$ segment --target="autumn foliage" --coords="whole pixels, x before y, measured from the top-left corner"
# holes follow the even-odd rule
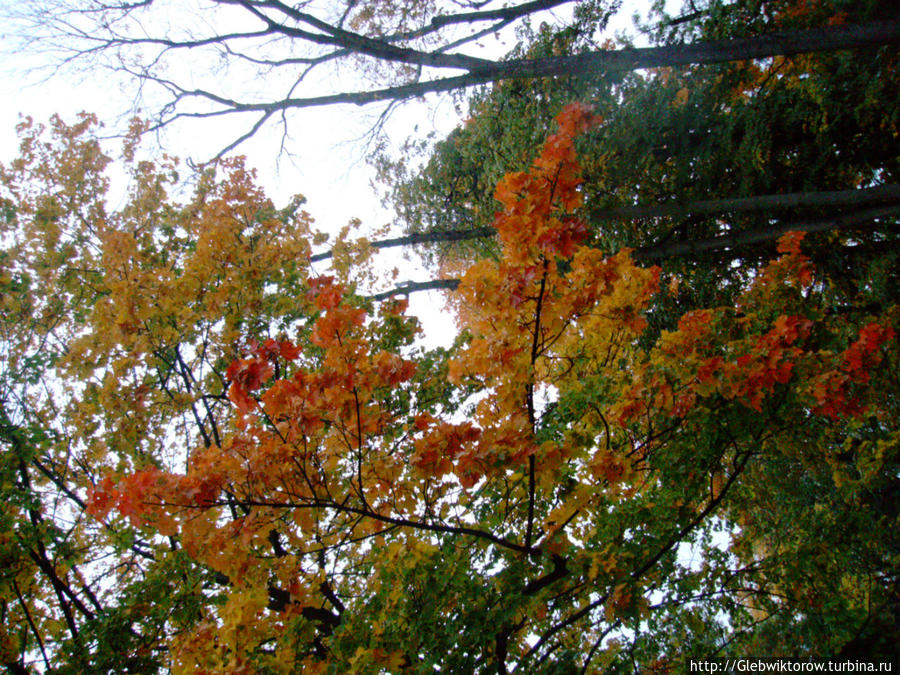
[[[626,249],[611,255],[591,246],[591,229],[579,213],[583,200],[575,140],[599,124],[586,105],[570,105],[528,172],[506,175],[495,191],[502,208],[495,220],[503,255],[470,265],[456,293],[461,342],[448,356],[416,347],[417,324],[401,299],[376,306],[354,294],[348,282],[320,275],[302,281],[307,314],[277,338],[251,334],[224,371],[223,392],[234,408],[222,430],[191,451],[185,472],[160,465],[105,474],[90,491],[87,511],[106,523],[123,516],[142,531],[174,538],[193,561],[215,574],[215,591],[202,596],[193,619],[168,638],[173,672],[426,672],[436,666],[451,672],[602,672],[618,663],[629,638],[633,655],[657,669],[704,650],[705,636],[721,633],[720,615],[730,617],[733,648],[746,655],[769,637],[754,628],[763,616],[774,627],[814,623],[818,597],[835,597],[821,579],[846,589],[837,624],[823,637],[830,650],[848,642],[860,615],[863,567],[850,570],[818,548],[829,537],[798,521],[775,538],[767,519],[830,502],[836,514],[851,503],[864,512],[875,508],[858,497],[862,485],[877,491],[896,453],[896,400],[883,385],[897,359],[897,309],[887,306],[853,324],[828,304],[829,286],[805,253],[803,232],[782,236],[775,259],[751,275],[735,304],[686,310],[669,329],[654,332],[647,318],[661,292],[661,269],[636,265]],[[877,558],[880,541],[853,541],[863,559]],[[877,584],[864,592],[883,603],[891,590]],[[852,444],[853,466],[843,459]]]

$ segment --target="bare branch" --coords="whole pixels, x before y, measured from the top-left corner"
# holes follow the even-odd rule
[[[690,216],[732,213],[751,213],[778,209],[833,208],[900,203],[900,184],[889,184],[870,188],[838,191],[819,191],[705,200],[682,203],[669,203],[650,206],[641,205],[600,210],[590,213],[590,220],[595,223],[606,221],[625,221],[643,218],[671,217],[681,218]],[[788,230],[821,231],[849,226],[849,224],[896,213],[898,207],[892,206],[885,209],[874,209],[812,221],[783,223],[760,229],[734,233],[692,242],[673,242],[635,249],[635,256],[653,259],[684,256],[688,254],[773,240]],[[493,237],[497,232],[492,226],[467,230],[431,231],[369,242],[370,246],[376,249],[467,240]],[[332,258],[332,250],[312,255],[309,261],[316,262]]]
[[[876,227],[885,225],[873,222],[880,219],[900,216],[900,205],[891,205],[846,213],[818,220],[799,222],[787,222],[747,231],[730,233],[706,239],[680,242],[672,242],[636,249],[633,254],[634,258],[640,260],[658,260],[690,256],[700,253],[728,250],[733,251],[744,246],[772,241],[789,231],[818,232],[856,227]]]
[[[348,92],[301,98],[289,98],[268,102],[241,102],[228,100],[205,90],[195,90],[185,93],[225,105],[235,112],[244,112],[291,108],[303,108],[339,104],[365,105],[370,103],[413,98],[429,93],[439,93],[507,79],[525,79],[556,76],[588,71],[608,72],[692,64],[709,64],[722,62],[845,49],[886,44],[900,44],[900,21],[893,21],[801,31],[743,39],[708,42],[691,45],[600,51],[564,56],[497,62],[462,75],[366,91]]]
[[[475,238],[484,238],[493,236],[496,232],[492,226],[470,230],[448,231],[411,234],[401,237],[373,241],[368,244],[374,248],[387,248],[427,243],[433,243],[449,241],[460,241]],[[316,262],[332,258],[333,253],[331,250],[311,256],[310,262]]]
[[[414,64],[440,68],[449,68],[469,70],[477,70],[494,63],[488,60],[459,54],[430,53],[397,46],[391,41],[372,38],[345,30],[322,21],[311,15],[273,0],[266,2],[249,2],[245,0],[220,0],[220,2],[239,5],[245,8],[258,18],[266,23],[270,31],[281,33],[292,38],[297,38],[318,44],[334,45],[361,54],[393,62]],[[315,33],[291,27],[273,20],[257,8],[268,7],[276,9],[297,22],[306,24],[323,32]]]
[[[900,204],[889,204],[808,221],[789,221],[751,230],[739,231],[705,239],[667,242],[635,249],[632,253],[634,260],[657,261],[719,251],[727,251],[737,254],[743,247],[772,241],[789,231],[817,232],[855,228],[871,229],[886,226],[882,219],[900,217]],[[494,228],[482,228],[477,230],[426,233],[372,242],[371,246],[378,248],[444,241],[455,241],[493,236]],[[367,297],[379,302],[395,296],[430,290],[456,290],[461,279],[443,278],[421,282],[407,282],[385,291]],[[809,193],[815,195],[827,195],[826,199],[836,199],[836,195],[844,195],[846,200],[848,193],[869,192],[869,197],[891,195],[896,199],[896,193],[900,186],[889,185],[867,191],[862,190],[833,193]],[[788,201],[804,201],[796,195],[774,195],[754,198],[764,203],[771,202],[780,197]],[[314,256],[317,261],[331,257],[331,251]],[[849,195],[850,201],[859,199],[860,195]],[[718,200],[724,202],[739,200]]]
[[[534,0],[496,9],[484,9],[481,3],[462,3],[467,11],[436,14],[422,23],[387,35],[370,35],[346,29],[348,10],[331,17],[316,16],[305,4],[294,5],[280,0],[210,0],[209,16],[227,9],[243,13],[251,23],[247,30],[216,32],[215,25],[205,34],[194,34],[186,23],[173,33],[153,34],[156,6],[150,2],[98,2],[85,9],[72,0],[54,0],[31,12],[32,41],[63,52],[65,64],[109,55],[112,69],[127,73],[141,82],[157,84],[171,95],[157,119],[158,127],[183,119],[200,119],[227,114],[252,113],[255,120],[269,121],[277,111],[341,104],[363,105],[403,100],[507,80],[565,76],[574,73],[609,73],[637,69],[714,63],[867,47],[900,43],[900,20],[834,26],[708,42],[610,50],[531,59],[494,60],[458,51],[462,46],[511,26],[516,21],[566,4],[572,0]],[[417,67],[411,78],[378,88],[294,93],[307,70],[299,76],[292,70],[299,65],[312,66],[359,57],[382,63]],[[261,86],[258,100],[240,98],[229,89],[232,78],[217,78],[214,84],[202,84],[203,64],[190,74],[191,85],[174,81],[166,71],[175,55],[184,50],[199,50],[199,55],[214,56],[226,67],[242,65],[256,71],[243,73],[261,82],[263,78],[287,78],[286,95],[272,94],[272,85]],[[446,69],[461,71],[442,78],[424,69]],[[227,146],[230,151],[252,133]],[[204,61],[192,57],[192,64]]]
[[[398,295],[408,295],[414,292],[429,290],[455,290],[460,283],[458,279],[446,278],[448,279],[438,279],[420,282],[414,282],[412,281],[401,284],[392,289],[369,296],[369,298],[378,301],[385,300]]]

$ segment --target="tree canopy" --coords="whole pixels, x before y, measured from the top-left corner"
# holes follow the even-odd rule
[[[526,168],[561,107],[573,99],[590,101],[604,122],[582,147],[588,205],[604,246],[615,248],[625,245],[640,249],[649,260],[694,253],[690,241],[715,249],[708,240],[724,232],[717,220],[726,217],[730,231],[759,230],[757,241],[778,238],[777,223],[804,229],[845,209],[896,201],[897,153],[880,139],[896,136],[896,48],[885,47],[757,61],[737,59],[720,65],[654,69],[637,73],[587,73],[576,70],[563,78],[503,83],[472,96],[468,121],[436,145],[423,168],[408,159],[422,149],[411,145],[399,160],[384,155],[378,158],[391,203],[410,233],[432,234],[432,241],[460,241],[466,229],[485,237],[496,209],[491,188],[505,173]],[[883,3],[818,3],[814,9],[794,3],[711,3],[683,22],[660,16],[657,40],[662,44],[715,40],[746,32],[870,21],[891,12]],[[558,30],[546,26],[521,47],[533,59],[589,49],[592,33],[575,25]],[[723,239],[718,249],[729,247],[736,256],[748,253]]]
[[[850,307],[828,274],[811,263],[802,232],[781,237],[776,257],[755,272],[733,304],[690,310],[671,329],[655,335],[645,316],[660,295],[660,268],[637,265],[626,249],[610,256],[590,244],[575,138],[600,123],[586,105],[571,105],[527,172],[509,174],[498,184],[500,257],[470,265],[457,291],[461,338],[452,350],[425,351],[414,343],[418,325],[401,298],[378,304],[354,294],[349,250],[333,277],[311,274],[309,219],[297,206],[275,210],[238,162],[227,162],[182,206],[165,196],[174,167],[137,163],[131,197],[119,212],[104,211],[103,157],[88,135],[88,119],[72,129],[57,122],[50,142],[26,127],[23,158],[4,170],[6,232],[18,243],[4,250],[5,359],[4,386],[4,553],[4,662],[12,672],[27,672],[35,658],[54,671],[302,672],[511,672],[594,672],[641,667],[664,669],[686,657],[766,652],[799,655],[890,654],[879,638],[896,631],[897,303]],[[25,325],[29,339],[12,338]]]
[[[492,186],[508,172],[526,169],[552,124],[552,118],[570,100],[589,101],[602,120],[580,145],[587,216],[594,245],[608,251],[630,246],[636,259],[656,263],[682,279],[681,311],[690,296],[700,305],[732,299],[743,288],[748,274],[773,254],[775,240],[789,230],[825,233],[809,251],[816,265],[825,268],[848,289],[858,283],[850,277],[896,273],[896,260],[881,242],[896,240],[896,217],[900,211],[897,147],[882,140],[898,136],[897,101],[900,97],[895,46],[866,49],[600,75],[575,71],[562,79],[503,82],[471,97],[468,120],[432,148],[409,144],[398,154],[382,153],[375,158],[387,191],[387,200],[408,232],[405,242],[423,244],[450,286],[459,269],[458,260],[497,253],[492,223],[496,209]],[[660,12],[653,25],[658,43],[704,42],[742,34],[850,22],[870,22],[892,14],[893,8],[882,2],[838,3],[692,3],[693,11],[674,18]],[[544,26],[521,45],[522,53],[534,58],[589,49],[593,34],[574,25],[560,29]],[[656,315],[664,325],[673,326],[678,314]]]
[[[492,66],[460,61],[452,40],[428,51],[413,40],[437,38],[444,26],[488,20],[490,28],[549,5],[533,2],[498,11],[474,3],[455,14],[431,4],[355,3],[319,27],[305,9],[267,1],[221,3],[281,21],[253,39],[311,31],[327,51],[289,63],[305,66],[347,56],[352,46],[380,59],[385,49],[418,68],[452,57],[467,76],[515,66],[630,58],[628,68],[576,69],[567,76],[504,80],[472,97],[470,119],[435,148],[420,176],[410,164],[381,158],[408,234],[370,243],[344,232],[330,243],[297,198],[276,208],[241,158],[221,159],[196,172],[186,192],[177,158],[145,159],[138,139],[153,123],[134,122],[122,150],[128,191],[111,206],[108,156],[100,148],[95,117],[20,124],[20,156],[0,169],[0,663],[11,673],[427,673],[674,672],[689,659],[747,655],[896,659],[900,618],[898,496],[900,489],[898,249],[898,53],[884,38],[851,50],[742,52],[701,64],[695,49],[687,65],[630,71],[643,55],[680,52],[673,44],[757,47],[773,35],[851,35],[856,27],[890,26],[894,13],[886,2],[695,2],[678,17],[656,16],[651,51],[611,49],[602,58],[594,39],[610,8],[584,2],[569,26],[524,28],[516,52]],[[444,287],[460,332],[451,348],[428,349],[405,296],[424,287]],[[424,243],[434,247],[440,279],[397,287],[372,264],[378,249]],[[130,46],[123,31],[158,2],[82,5],[55,18],[74,31],[104,20],[124,44],[98,36],[100,50]],[[239,38],[209,41],[229,55]],[[148,42],[165,55],[183,45]]]

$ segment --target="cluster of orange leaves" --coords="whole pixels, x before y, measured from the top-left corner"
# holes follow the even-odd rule
[[[127,518],[135,527],[150,524],[162,534],[173,535],[178,529],[175,521],[168,512],[168,500],[171,495],[179,495],[179,503],[186,507],[208,508],[216,503],[224,485],[224,477],[218,474],[198,474],[182,475],[169,473],[152,466],[127,475],[117,481],[108,475],[89,493],[86,511],[97,518],[103,518],[114,509]]]
[[[807,397],[811,412],[835,419],[846,416],[859,417],[866,409],[851,390],[852,385],[869,383],[869,370],[882,361],[881,346],[896,336],[891,326],[871,322],[862,328],[856,341],[838,355],[816,348],[812,335],[817,323],[808,317],[780,313],[763,333],[753,329],[760,319],[754,312],[779,302],[779,296],[809,289],[814,280],[814,267],[801,249],[804,232],[788,232],[779,239],[778,251],[782,255],[764,268],[741,298],[739,307],[748,313],[735,317],[732,308],[705,309],[689,312],[680,319],[677,330],[663,336],[655,363],[663,368],[646,367],[620,404],[617,419],[624,424],[656,411],[679,417],[685,417],[701,398],[715,395],[738,400],[754,411],[761,412],[764,401],[781,385],[793,384],[801,395]],[[675,373],[675,377],[662,377],[660,370]],[[731,340],[722,340],[730,333],[736,333]],[[710,357],[709,351],[721,352]]]
[[[866,325],[860,330],[857,340],[839,355],[837,367],[828,370],[813,378],[808,388],[815,401],[815,412],[833,419],[849,415],[859,417],[865,412],[865,408],[851,392],[852,384],[864,385],[870,382],[870,371],[882,361],[881,346],[895,338],[896,334],[892,327],[873,322]]]
[[[780,27],[821,17],[827,13],[826,23],[830,26],[841,25],[845,24],[847,20],[847,12],[843,11],[834,12],[833,8],[818,0],[789,0],[775,9],[774,16],[776,25]]]
[[[301,356],[301,349],[287,340],[250,341],[246,357],[235,359],[227,370],[228,396],[237,410],[236,427],[240,431],[221,446],[196,450],[187,474],[181,475],[150,467],[115,480],[108,475],[90,492],[88,511],[98,517],[105,517],[113,508],[137,525],[147,523],[169,532],[175,524],[168,512],[179,507],[206,507],[214,504],[226,482],[260,483],[265,487],[285,477],[279,470],[287,456],[295,455],[299,443],[313,448],[336,420],[364,434],[378,434],[388,421],[376,405],[369,405],[375,389],[395,387],[416,375],[415,363],[387,350],[372,351],[361,333],[367,311],[344,304],[345,289],[330,277],[311,279],[309,297],[321,312],[312,325],[311,342],[325,352],[317,366],[308,370],[295,363],[292,376],[273,380],[278,362],[283,362],[283,372]],[[402,315],[406,308],[406,301],[395,301],[387,306],[387,314]],[[314,448],[304,460],[319,461]],[[275,428],[266,430],[266,423],[274,423]]]
[[[576,450],[563,444],[535,442],[535,393],[540,386],[567,387],[577,381],[578,373],[564,366],[596,348],[605,349],[608,341],[624,343],[642,332],[647,325],[642,314],[658,287],[659,269],[636,267],[626,249],[611,257],[586,244],[590,229],[576,214],[583,203],[581,171],[575,148],[576,138],[602,121],[586,105],[571,104],[557,117],[558,131],[549,137],[529,171],[506,175],[497,186],[495,197],[504,206],[494,221],[503,250],[500,262],[480,261],[469,267],[459,286],[459,323],[472,337],[466,349],[450,362],[450,381],[474,383],[491,393],[476,405],[472,429],[461,430],[464,441],[450,456],[439,454],[437,435],[426,435],[421,445],[428,450],[429,465],[445,472],[452,470],[464,486],[474,484],[479,478],[522,467],[530,457],[547,477]]]
[[[460,323],[475,336],[468,349],[450,364],[450,380],[476,379],[493,390],[471,422],[455,423],[421,414],[414,422],[414,453],[409,462],[422,476],[439,476],[452,473],[463,486],[471,486],[484,476],[520,463],[538,451],[525,405],[522,383],[537,384],[539,361],[551,361],[550,341],[557,352],[580,348],[578,330],[617,330],[636,336],[646,327],[641,313],[657,289],[659,270],[637,268],[626,251],[610,257],[584,244],[589,228],[572,214],[582,203],[581,178],[574,145],[576,137],[599,122],[588,106],[573,103],[558,116],[559,130],[548,139],[529,172],[509,175],[498,185],[496,196],[504,207],[495,222],[505,252],[501,264],[477,263],[466,273],[459,290],[465,309]],[[346,434],[342,445],[322,440],[333,423],[356,433],[356,445],[397,423],[371,402],[375,389],[398,387],[415,375],[415,363],[387,351],[371,352],[361,332],[367,312],[346,302],[346,289],[329,277],[310,278],[308,298],[320,312],[309,338],[323,352],[314,371],[295,366],[293,376],[265,384],[274,376],[276,360],[296,361],[301,351],[289,342],[271,340],[251,344],[247,356],[235,360],[228,369],[228,396],[239,412],[238,428],[244,432],[230,439],[228,446],[198,450],[185,477],[147,468],[115,483],[107,478],[91,494],[91,512],[102,517],[114,507],[137,523],[145,515],[156,525],[170,526],[164,504],[176,509],[189,495],[193,506],[211,503],[211,495],[224,484],[270,485],[286,478],[271,467],[284,467],[289,457],[300,464],[334,467],[354,449]],[[405,302],[395,302],[390,310],[399,315],[406,311]],[[393,476],[399,469],[384,465],[376,473]],[[603,315],[603,326],[592,324],[587,315]],[[558,270],[558,260],[568,260],[566,272]],[[307,482],[319,472],[311,470],[302,478]],[[562,461],[565,453],[555,452],[554,462]],[[297,475],[289,477],[293,485],[300,482]]]
[[[269,338],[261,345],[255,341],[251,341],[249,347],[251,354],[248,358],[234,360],[226,372],[226,379],[231,383],[228,392],[228,397],[239,410],[246,413],[254,406],[255,402],[250,392],[257,390],[274,375],[275,371],[273,365],[278,356],[290,361],[296,360],[300,354],[300,349],[287,341],[279,341]]]
[[[415,440],[415,449],[414,464],[424,475],[439,476],[455,473],[464,487],[472,487],[484,471],[484,467],[480,466],[478,444],[482,434],[480,429],[470,422],[455,424],[440,421],[428,414],[417,415],[414,427],[423,433]]]
[[[549,137],[530,171],[507,174],[497,185],[494,198],[505,208],[495,218],[494,225],[504,249],[504,261],[509,265],[532,264],[536,258],[570,258],[589,233],[587,225],[581,220],[569,215],[583,204],[583,194],[578,188],[582,181],[574,143],[576,137],[601,121],[586,105],[572,104],[557,117],[558,131]]]

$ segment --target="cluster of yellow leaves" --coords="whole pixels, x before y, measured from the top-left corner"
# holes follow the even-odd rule
[[[311,242],[317,240],[299,196],[284,209],[275,209],[241,159],[225,160],[202,174],[185,204],[171,197],[178,187],[177,162],[165,157],[161,163],[137,161],[137,136],[128,140],[124,158],[132,181],[117,210],[106,208],[107,181],[102,173],[110,161],[90,134],[94,119],[86,115],[74,127],[54,118],[51,135],[29,121],[21,124],[22,156],[8,167],[0,165],[2,264],[4,319],[18,315],[22,324],[7,344],[21,353],[8,360],[48,362],[53,352],[64,355],[52,363],[51,379],[33,387],[41,392],[26,403],[31,420],[47,431],[47,444],[39,450],[41,466],[53,476],[65,476],[65,491],[76,502],[87,492],[88,511],[103,519],[113,508],[144,534],[147,551],[163,539],[149,536],[151,531],[178,536],[185,551],[231,578],[235,587],[258,594],[266,605],[266,574],[253,576],[252,553],[267,545],[272,519],[264,513],[221,527],[223,489],[234,476],[264,476],[264,462],[275,462],[271,447],[253,442],[266,413],[255,396],[266,381],[301,355],[283,336],[288,326],[296,326],[318,303],[290,291],[306,284]],[[121,546],[119,524],[79,518],[66,535],[74,550],[101,557],[90,573],[111,575],[106,536],[114,537],[110,546]],[[386,383],[410,375],[409,366],[390,355],[377,355],[375,368]],[[67,629],[50,603],[46,613],[31,612],[37,623],[59,626],[43,635],[63,635]],[[189,470],[179,474],[170,469],[185,466],[186,449],[207,444],[232,448],[234,453],[196,452]],[[127,564],[114,571],[122,586],[141,577],[141,564]],[[48,581],[44,590],[20,584],[37,604],[53,601],[53,587]],[[340,261],[360,262],[364,247],[347,245]],[[239,453],[253,447],[262,465],[253,469]],[[248,334],[280,336],[242,349]],[[270,628],[263,625],[244,644],[257,644]],[[229,400],[237,406],[234,427],[225,422],[231,415]],[[305,385],[320,394],[328,388],[312,381]],[[335,337],[322,321],[323,341]],[[241,414],[247,417],[245,436],[239,426]],[[14,282],[16,294],[5,295],[6,285]],[[240,652],[228,646],[226,662]],[[284,586],[298,574],[285,571]],[[232,625],[247,622],[235,613]]]
[[[136,446],[157,454],[162,448],[151,441],[164,438],[174,418],[195,413],[215,363],[233,360],[245,335],[248,317],[266,315],[275,320],[297,312],[296,302],[269,289],[301,280],[306,276],[311,220],[305,212],[295,210],[289,218],[277,212],[239,159],[233,159],[204,175],[190,203],[182,207],[170,204],[168,192],[174,179],[175,162],[161,169],[144,162],[133,165],[133,188],[124,210],[69,225],[68,238],[96,242],[96,249],[84,245],[84,257],[68,263],[69,277],[84,283],[84,276],[100,296],[88,309],[88,330],[81,330],[71,341],[61,365],[67,375],[88,382],[87,394],[72,404],[71,416],[85,426],[82,436],[94,461],[103,463],[110,451],[126,458]],[[93,430],[112,432],[103,436]]]
[[[365,539],[385,527],[382,522],[349,518],[346,524],[323,524],[321,514],[314,511],[321,503],[334,504],[336,495],[353,495],[366,508],[381,512],[389,498],[393,506],[413,505],[412,486],[396,479],[409,468],[405,459],[379,440],[396,427],[397,421],[380,403],[378,392],[391,391],[415,376],[415,364],[397,353],[374,349],[365,324],[368,312],[345,302],[346,290],[329,276],[310,280],[309,300],[321,312],[310,328],[310,341],[322,353],[305,368],[300,350],[291,342],[275,340],[249,344],[247,356],[235,360],[228,370],[229,397],[237,409],[234,430],[218,444],[195,451],[184,475],[153,468],[135,472],[115,481],[108,477],[91,491],[89,512],[103,519],[113,508],[137,526],[148,525],[164,534],[177,534],[188,554],[226,576],[239,591],[230,595],[227,605],[216,613],[217,632],[201,623],[193,639],[205,641],[213,656],[201,661],[192,640],[179,641],[174,657],[188,672],[213,659],[222,670],[208,672],[244,672],[236,659],[244,650],[282,631],[292,611],[299,612],[303,598],[320,585],[316,568],[308,569],[304,553],[317,538],[321,547],[345,537]],[[291,589],[286,613],[268,612],[266,590],[274,578],[280,588]],[[298,554],[280,557],[264,567],[258,564],[273,536],[284,537],[285,547]],[[224,491],[239,503],[258,506],[247,514],[223,523]],[[406,302],[394,302],[384,314],[402,318]],[[290,520],[279,519],[286,505],[292,507]],[[245,596],[258,599],[248,606]]]

